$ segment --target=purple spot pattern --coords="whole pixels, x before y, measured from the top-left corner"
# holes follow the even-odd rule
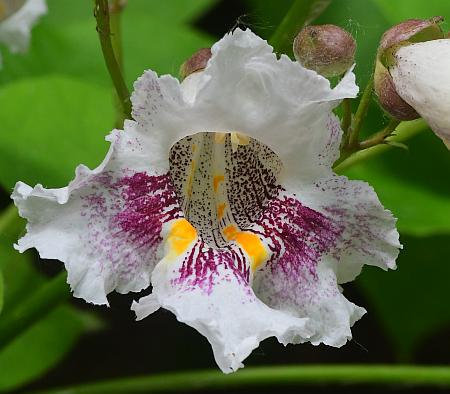
[[[246,257],[242,250],[233,245],[228,246],[220,249],[215,249],[206,245],[202,240],[199,240],[185,258],[181,266],[178,271],[178,277],[171,283],[178,284],[182,284],[185,290],[190,290],[199,288],[206,294],[211,294],[215,285],[220,281],[230,282],[236,280],[241,285],[248,288],[248,295],[252,294],[248,285],[250,272]]]
[[[330,115],[327,120],[326,126],[329,132],[328,140],[327,140],[322,152],[318,154],[319,164],[320,166],[325,167],[329,169],[332,165],[338,158],[339,152],[338,148],[340,144],[341,127],[339,122],[334,115]]]
[[[101,239],[101,231],[97,230],[92,246],[94,251],[100,239],[101,249],[108,249],[107,255],[111,261],[121,258],[129,269],[125,272],[133,272],[133,265],[146,263],[137,261],[136,253],[127,252],[123,253],[124,244],[132,244],[139,258],[154,256],[162,241],[161,232],[163,224],[171,220],[183,217],[169,173],[159,176],[150,176],[143,171],[114,180],[110,174],[103,174],[96,180],[96,184],[109,191],[108,198],[96,191],[83,197],[85,202],[83,216],[89,211],[90,223],[110,215],[108,227],[113,240]],[[277,197],[271,199],[253,228],[245,231],[252,231],[268,242],[272,254],[264,269],[269,270],[274,274],[282,274],[291,280],[307,282],[316,279],[316,267],[322,255],[334,247],[342,229],[322,214],[302,205],[294,196],[288,196],[281,187]],[[176,278],[171,281],[175,285],[182,285],[184,289],[199,288],[207,294],[211,293],[217,281],[227,281],[236,280],[251,292],[249,263],[243,251],[233,243],[221,248],[212,248],[200,239],[187,254],[176,273]]]
[[[172,187],[169,175],[151,176],[142,171],[131,175],[129,170],[124,170],[124,175],[117,180],[110,171],[91,177],[84,187],[89,187],[87,193],[81,196],[83,202],[81,214],[87,221],[87,233],[83,234],[83,242],[87,242],[92,258],[104,265],[106,261],[111,263],[113,271],[121,278],[125,280],[133,280],[133,277],[143,271],[149,272],[158,261],[157,250],[162,240],[160,233],[164,223],[182,216],[182,212],[178,207],[176,195]]]
[[[293,196],[287,195],[281,187],[278,197],[271,200],[261,218],[257,223],[263,230],[260,234],[265,238],[270,240],[269,247],[272,252],[271,258],[266,265],[272,272],[278,270],[283,272],[286,276],[300,280],[305,275],[316,280],[316,268],[321,256],[335,247],[338,239],[344,230],[324,215],[303,205]]]
[[[124,208],[113,219],[120,229],[128,235],[128,239],[138,248],[143,247],[154,249],[162,242],[161,234],[162,226],[165,222],[182,217],[183,215],[178,205],[177,197],[171,183],[169,174],[158,176],[150,176],[145,173],[141,172],[133,175],[125,177],[116,182],[114,186],[121,189],[122,198],[124,199]]]
[[[133,110],[133,116],[139,123],[143,127],[155,127],[155,119],[163,110],[164,97],[159,83],[154,72],[145,72],[135,83],[134,88],[134,92],[132,96]]]
[[[281,187],[278,197],[271,200],[260,218],[255,224],[252,231],[267,241],[272,254],[264,269],[270,271],[271,279],[284,277],[287,293],[292,289],[292,285],[302,285],[307,289],[311,283],[317,281],[316,267],[322,255],[331,251],[335,246],[343,230],[326,216],[303,205],[293,196],[287,196]],[[199,287],[209,294],[218,280],[230,280],[229,276],[219,277],[221,267],[234,276],[240,283],[248,288],[249,294],[253,294],[250,289],[250,272],[248,260],[242,250],[232,244],[223,248],[215,249],[208,246],[200,239],[195,246],[185,258],[179,270],[179,277],[172,282],[185,285],[187,289]]]
[[[262,233],[269,241],[269,247],[273,254],[265,266],[254,274],[254,290],[258,297],[269,306],[276,309],[289,310],[299,316],[308,316],[308,305],[320,303],[320,299],[337,296],[338,290],[333,277],[319,279],[317,268],[322,256],[333,252],[339,242],[344,230],[342,226],[323,214],[305,206],[293,195],[280,188],[279,196],[271,201],[268,208],[258,224],[263,229]]]
[[[344,177],[335,177],[320,182],[315,186],[320,190],[326,190],[333,202],[323,207],[322,210],[336,223],[345,229],[336,248],[333,252],[333,257],[339,261],[343,255],[356,254],[360,255],[361,264],[369,262],[382,267],[390,266],[390,259],[386,256],[398,254],[399,243],[389,238],[391,230],[395,227],[395,219],[389,211],[383,210],[373,189],[363,181],[350,181]]]
[[[231,223],[236,224],[242,230],[247,229],[259,218],[269,199],[275,197],[278,191],[276,181],[282,167],[282,163],[276,154],[268,147],[251,137],[248,145],[241,145],[233,150],[230,135],[226,135],[223,144],[215,144],[215,134],[203,132],[192,136],[185,137],[172,146],[170,153],[170,171],[175,189],[185,216],[195,227],[200,237],[208,244],[218,248],[227,247],[228,241],[223,237],[222,230]],[[229,206],[222,218],[217,218],[217,210],[216,195],[212,187],[214,183],[213,179],[218,172],[224,175],[224,181],[227,199]],[[186,195],[187,176],[192,173],[191,166],[194,159],[196,169],[191,180],[192,186],[190,196]],[[220,152],[224,161],[219,171],[215,171],[216,151],[217,146],[224,150]],[[196,147],[195,154],[193,149],[194,143]]]

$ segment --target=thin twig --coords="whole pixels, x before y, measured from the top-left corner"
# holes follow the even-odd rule
[[[400,123],[400,121],[396,119],[391,119],[385,128],[374,134],[367,139],[359,143],[359,150],[362,150],[384,143],[387,138],[392,135],[396,128]]]
[[[359,142],[359,134],[361,129],[362,123],[365,118],[371,101],[373,89],[373,85],[374,81],[372,77],[368,82],[362,96],[357,110],[355,114],[353,123],[349,130],[348,139],[348,145],[345,149],[351,150],[355,150]]]
[[[97,29],[103,54],[107,68],[114,86],[121,105],[123,114],[125,119],[131,119],[131,105],[130,94],[123,77],[119,61],[118,60],[114,51],[111,39],[110,16],[108,0],[96,0],[95,3],[94,13],[97,23]]]
[[[344,133],[344,136],[347,135],[349,128],[351,124],[352,116],[351,99],[349,98],[344,98],[342,102],[343,114],[343,116],[342,120],[341,127]]]
[[[383,144],[379,144],[372,147],[359,151],[348,156],[342,160],[340,159],[335,163],[333,168],[336,173],[342,173],[349,168],[363,161],[369,160],[374,157],[391,149],[393,149],[393,145]],[[396,134],[389,138],[390,142],[402,143],[412,138],[418,134],[428,129],[427,124],[421,119],[417,120],[408,122],[401,122],[396,129]]]

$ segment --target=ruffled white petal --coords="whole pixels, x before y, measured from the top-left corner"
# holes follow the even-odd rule
[[[315,179],[323,169],[319,164],[320,156],[330,139],[327,125],[331,111],[342,98],[355,96],[358,91],[351,70],[335,89],[331,88],[328,80],[284,56],[278,59],[267,42],[247,30],[236,29],[213,46],[212,55],[205,70],[188,78],[180,85],[177,80],[169,76],[159,77],[149,70],[137,81],[132,99],[134,116],[140,125],[168,150],[177,141],[188,135],[204,131],[241,131],[270,147],[282,160],[287,174],[298,179]]]
[[[336,157],[341,135],[338,119],[331,115],[328,124],[329,132],[329,143],[321,155],[321,163],[328,175],[311,183],[301,182],[292,177],[284,185],[287,191],[283,191],[275,198],[270,201],[258,225],[264,228],[264,234],[274,254],[268,264],[255,274],[253,287],[260,298],[270,306],[283,310],[288,310],[296,316],[309,316],[314,333],[310,341],[315,344],[321,342],[335,346],[342,346],[351,336],[350,326],[363,315],[364,310],[347,301],[342,294],[338,284],[353,280],[361,271],[364,264],[393,269],[401,246],[396,228],[396,220],[389,211],[383,208],[375,192],[366,182],[352,181],[332,173],[331,166]]]
[[[396,63],[390,70],[396,89],[400,96],[418,112],[450,149],[450,65],[450,39],[441,39],[408,45],[399,49],[395,55]]]
[[[13,14],[6,19],[0,22],[0,42],[6,44],[12,52],[25,52],[27,49],[29,44],[32,28],[41,16],[47,13],[47,6],[45,0],[27,0],[23,6]]]
[[[134,131],[134,122],[127,122],[124,132],[114,131],[107,139],[112,143],[104,162],[93,171],[82,165],[76,169],[76,178],[66,187],[59,189],[46,189],[40,185],[33,188],[20,182],[16,186],[12,196],[21,216],[28,220],[27,233],[18,243],[17,248],[21,252],[32,247],[38,250],[42,258],[57,259],[64,262],[68,273],[68,281],[76,296],[96,304],[107,304],[106,295],[114,289],[122,293],[141,290],[149,285],[151,272],[159,257],[160,231],[162,224],[181,214],[167,174],[155,173],[155,168],[147,155],[156,148]]]
[[[330,346],[341,347],[352,338],[351,326],[365,314],[365,309],[357,306],[346,299],[337,283],[336,276],[332,262],[325,256],[318,264],[313,275],[305,270],[300,274],[285,270],[280,266],[276,264],[260,271],[255,277],[253,286],[258,297],[269,306],[293,316],[308,318],[308,327],[312,333],[311,337],[301,341],[308,341],[315,345],[322,343]]]
[[[166,256],[156,267],[152,275],[153,294],[141,299],[131,307],[140,319],[146,317],[160,306],[173,312],[178,320],[187,324],[196,329],[207,338],[213,349],[215,360],[223,372],[229,373],[243,367],[242,361],[267,337],[274,336],[283,344],[302,341],[310,335],[310,331],[307,327],[308,318],[301,318],[270,308],[257,298],[248,284],[244,273],[238,269],[236,259],[243,258],[238,251],[231,248],[216,250],[210,248],[197,239],[182,255],[171,257],[171,248],[166,246]]]
[[[300,200],[307,206],[324,215],[342,230],[331,256],[337,262],[334,266],[338,283],[344,283],[352,280],[358,275],[365,264],[379,267],[386,270],[396,268],[395,261],[399,253],[401,246],[399,242],[399,235],[396,229],[396,220],[391,213],[382,206],[373,188],[365,182],[348,180],[345,176],[332,175],[328,178],[321,179],[310,185],[304,184],[296,188],[295,193]]]
[[[370,187],[362,182],[352,182],[336,176],[312,185],[304,184],[297,195],[282,189],[277,197],[270,201],[260,220],[256,222],[253,230],[262,235],[273,254],[267,263],[254,273],[252,286],[259,298],[271,307],[299,317],[308,317],[313,334],[309,340],[314,344],[323,343],[334,346],[342,346],[351,336],[350,327],[363,315],[364,310],[345,299],[338,284],[354,278],[365,264],[394,268],[399,245],[394,220],[388,211],[384,210]]]

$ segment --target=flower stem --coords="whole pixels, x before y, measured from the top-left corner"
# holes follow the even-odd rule
[[[353,123],[349,128],[347,145],[345,148],[351,151],[357,148],[359,141],[359,134],[361,129],[362,123],[367,114],[368,108],[371,102],[374,81],[372,77],[368,82],[366,86],[355,114]]]
[[[351,124],[352,116],[351,99],[347,98],[344,98],[342,102],[343,115],[342,120],[341,127],[344,133],[344,136],[346,136],[348,132],[349,128]]]
[[[288,385],[287,386],[336,384],[347,385],[368,384],[380,386],[388,385],[417,386],[450,387],[450,367],[428,366],[356,365],[319,365],[275,366],[247,368],[234,374],[226,375],[218,371],[196,371],[177,373],[171,373],[113,380],[38,392],[41,394],[61,394],[65,393],[80,394],[150,393],[155,392],[188,392],[207,390],[228,390],[238,387],[260,387]]]
[[[54,308],[67,299],[70,294],[66,280],[66,272],[64,271],[41,286],[24,301],[22,302],[0,320],[0,350],[25,331],[35,323],[41,319]]]
[[[121,16],[122,12],[126,5],[126,0],[112,0],[109,8],[110,16],[110,21],[111,41],[116,59],[120,69],[124,74],[123,59],[123,51],[121,31]]]
[[[369,138],[359,143],[360,150],[366,149],[380,144],[384,143],[387,138],[394,132],[396,128],[400,123],[400,121],[395,119],[391,119],[385,128],[378,132],[374,134]]]
[[[319,16],[322,11],[327,7],[331,0],[295,0],[291,7],[269,40],[269,44],[274,47],[275,52],[290,54],[292,53],[292,45],[294,37],[303,26]]]
[[[388,144],[379,144],[357,152],[342,160],[338,160],[335,164],[334,169],[335,173],[341,173],[350,167],[363,161],[367,160],[393,148],[393,146]],[[427,124],[421,119],[413,121],[400,123],[396,129],[396,133],[388,139],[389,142],[400,143],[410,139],[428,128]],[[375,136],[380,134],[376,133]]]
[[[110,13],[108,0],[95,0],[94,14],[97,22],[97,29],[99,36],[101,46],[106,65],[120,102],[124,119],[131,119],[131,107],[130,94],[123,77],[118,55],[114,51],[114,50],[111,38],[112,36],[110,24]]]
[[[125,74],[123,60],[123,51],[121,29],[121,18],[122,12],[126,5],[126,0],[110,0],[110,5],[109,9],[110,15],[110,20],[111,42],[117,62],[123,77],[125,80]],[[119,129],[123,128],[123,124],[125,119],[124,113],[122,109],[122,105],[118,95],[115,95],[116,113],[116,118],[115,127]]]

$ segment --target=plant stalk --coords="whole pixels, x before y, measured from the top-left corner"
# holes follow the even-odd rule
[[[344,133],[344,137],[346,137],[348,132],[351,125],[352,116],[351,99],[349,98],[344,98],[342,102],[343,115],[342,120],[341,127]]]
[[[248,368],[228,376],[218,371],[194,371],[178,373],[168,373],[150,376],[134,377],[73,386],[45,391],[40,391],[36,394],[119,394],[183,392],[227,390],[246,387],[289,386],[322,385],[326,384],[345,385],[407,386],[450,387],[450,366],[412,366],[390,365],[340,365],[313,365],[275,366]]]
[[[361,150],[369,148],[384,143],[387,138],[394,132],[396,128],[401,122],[395,119],[391,119],[385,128],[369,137],[369,138],[359,143],[359,149]]]
[[[337,173],[342,173],[349,168],[363,161],[371,159],[386,151],[393,149],[394,147],[388,144],[381,144],[356,152],[343,160],[339,160],[335,163],[334,170]],[[428,125],[421,119],[408,122],[401,122],[396,129],[396,134],[389,138],[389,141],[396,142],[403,142],[408,140],[420,133],[428,129]]]
[[[114,86],[121,105],[122,113],[124,119],[131,119],[131,103],[129,91],[124,80],[120,64],[119,55],[117,57],[113,47],[112,40],[110,13],[108,0],[95,0],[94,16],[95,16],[97,23],[97,29],[103,54],[107,68]]]
[[[365,119],[371,101],[373,89],[374,81],[373,76],[368,82],[366,86],[354,117],[353,124],[350,126],[348,136],[348,142],[345,148],[351,151],[356,149],[358,145],[359,141],[359,136],[363,120]]]

